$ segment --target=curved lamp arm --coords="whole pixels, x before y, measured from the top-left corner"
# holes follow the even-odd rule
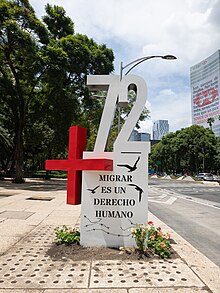
[[[161,58],[167,60],[173,60],[178,59],[175,56],[171,55],[163,55],[165,56],[160,55],[156,55],[154,56],[148,56],[140,58],[137,59],[129,63],[124,66],[123,65],[122,61],[121,63],[120,74],[120,78],[122,78],[122,74],[123,70],[133,64],[135,64],[124,74],[126,75],[135,67],[141,63],[149,59],[156,58]]]

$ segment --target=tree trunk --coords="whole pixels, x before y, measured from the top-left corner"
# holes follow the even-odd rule
[[[23,130],[24,128],[23,119],[20,119],[16,128],[15,148],[15,177],[13,180],[14,183],[24,183],[23,174]]]

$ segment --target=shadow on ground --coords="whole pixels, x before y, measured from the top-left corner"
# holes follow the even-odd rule
[[[66,190],[67,180],[65,179],[51,179],[47,180],[37,179],[29,179],[31,178],[25,179],[25,183],[19,184],[13,183],[11,182],[11,178],[5,178],[7,179],[0,180],[0,187],[3,187],[4,189],[13,190],[21,190],[40,191],[53,191]]]

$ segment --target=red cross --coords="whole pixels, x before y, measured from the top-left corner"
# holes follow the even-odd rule
[[[83,153],[86,149],[86,129],[78,126],[71,126],[70,129],[69,137],[68,156],[68,160],[46,160],[46,164],[45,169],[48,170],[68,170],[67,193],[67,204],[75,205],[81,203],[81,184],[82,170],[98,170],[113,171],[113,162],[111,159],[101,158],[86,159],[82,159]]]

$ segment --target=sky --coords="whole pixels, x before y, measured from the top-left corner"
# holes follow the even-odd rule
[[[113,50],[115,58],[114,65],[114,74],[119,74],[121,61],[125,65],[141,57],[148,56],[172,54],[178,58],[174,60],[164,60],[160,58],[153,58],[142,63],[133,69],[132,73],[140,76],[146,81],[148,89],[148,101],[147,105],[151,113],[150,119],[141,123],[141,131],[151,133],[153,121],[160,120],[168,120],[171,132],[187,127],[191,125],[191,106],[190,67],[198,63],[220,49],[220,0],[122,0],[29,0],[39,18],[45,14],[44,8],[47,3],[62,6],[65,10],[67,15],[73,20],[76,33],[86,34],[89,38],[93,38],[98,44],[105,44]]]

